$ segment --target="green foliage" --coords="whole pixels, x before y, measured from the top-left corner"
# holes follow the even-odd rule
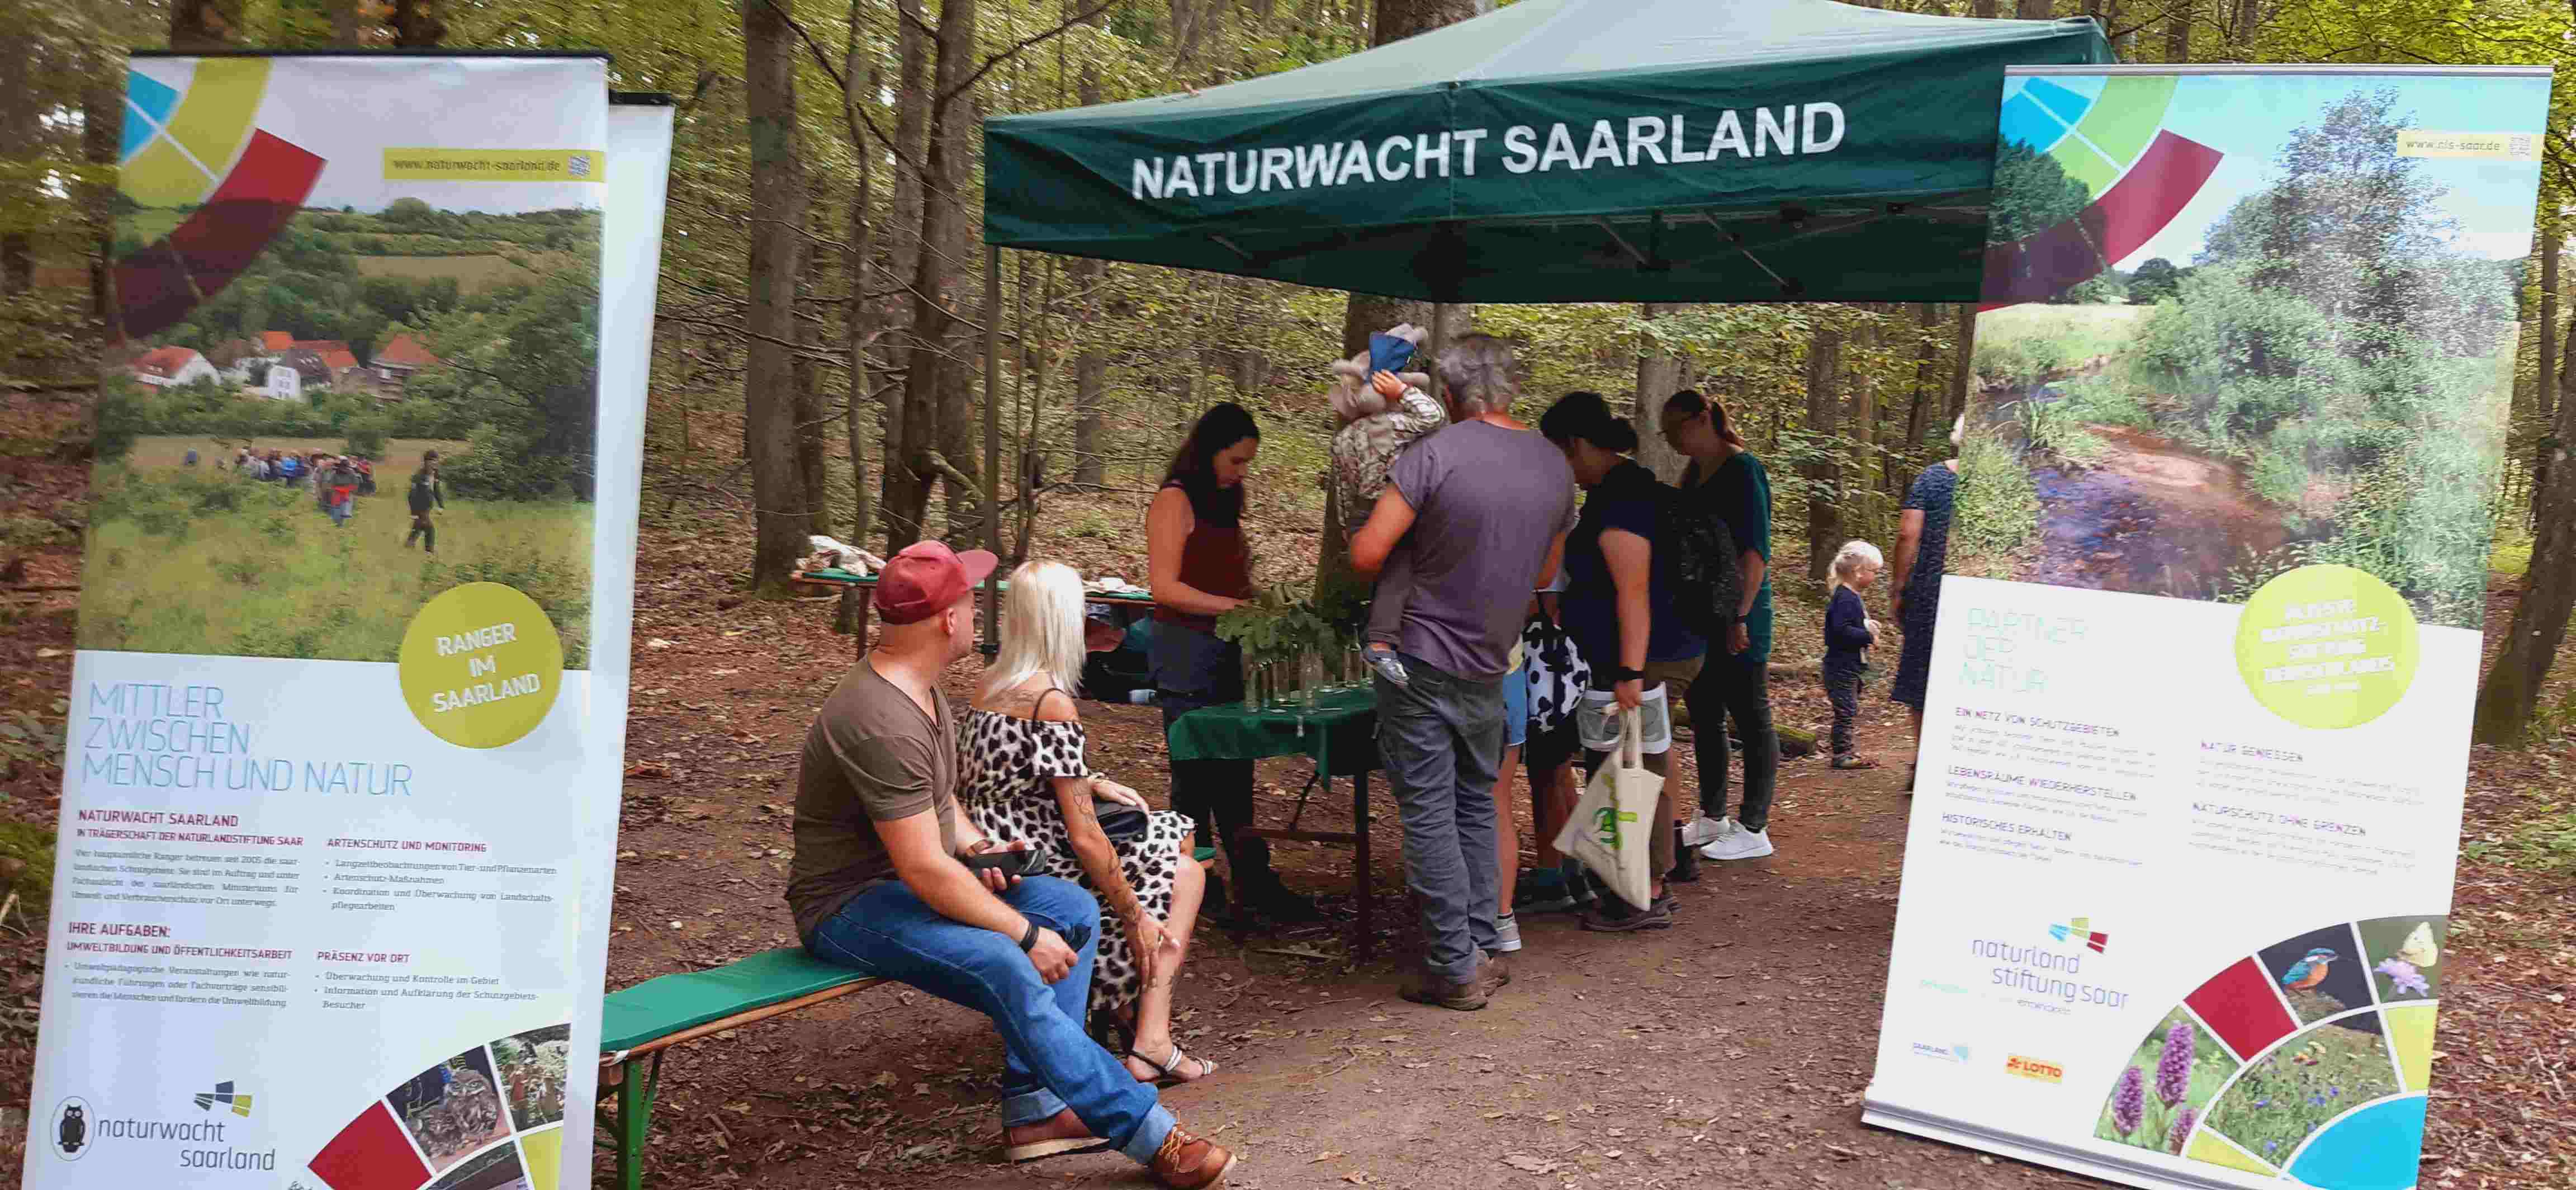
[[[2052,455],[2071,467],[2096,466],[2107,453],[2107,447],[2099,438],[2088,431],[2072,406],[2066,400],[2032,397],[2008,407],[2023,427],[2031,452]]]
[[[2076,217],[2089,202],[2091,195],[2082,183],[2068,177],[2055,159],[2019,141],[2006,141],[1999,146],[1988,228],[1988,243],[2009,243]]]
[[[2040,506],[2030,471],[2017,451],[1991,434],[1971,433],[1961,450],[1959,484],[1954,503],[1949,573],[1996,578],[2010,577],[2018,560],[2037,535]]]
[[[2131,276],[2128,286],[2128,301],[2134,305],[2153,305],[2161,301],[2179,299],[2183,272],[2165,258],[2159,257],[2143,262]]]
[[[2463,853],[2472,860],[2496,859],[2527,871],[2563,877],[2576,876],[2576,809],[2557,804],[2541,806],[2537,815],[2519,823],[2501,838],[2474,841],[2464,845]],[[2562,730],[2566,725],[2563,719],[2553,726]]]
[[[18,896],[22,910],[32,919],[41,919],[50,911],[55,871],[55,832],[50,826],[18,821],[0,821],[0,855],[15,859],[25,866],[7,887]],[[49,754],[41,763],[51,764],[61,759],[60,727],[50,728],[54,742]],[[12,717],[22,728],[32,717],[20,713]],[[0,723],[0,741],[6,741],[11,724]],[[8,752],[5,743],[0,743],[0,753]]]
[[[585,664],[590,613],[587,564],[589,506],[571,502],[486,502],[451,498],[437,518],[439,555],[433,559],[403,546],[409,520],[398,490],[360,500],[356,515],[342,528],[319,511],[309,490],[212,472],[164,466],[101,467],[93,484],[93,517],[80,622],[80,646],[134,651],[393,661],[410,618],[427,599],[457,583],[487,579],[518,587],[540,603],[563,637],[568,666]],[[388,444],[405,469],[416,464],[419,443]]]
[[[49,714],[40,716],[22,710],[0,715],[0,780],[60,763],[64,755],[68,702],[59,698],[52,701]],[[0,854],[14,854],[4,840],[0,840]]]

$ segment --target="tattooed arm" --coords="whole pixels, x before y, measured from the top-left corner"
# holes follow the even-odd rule
[[[1122,865],[1099,821],[1093,786],[1093,776],[1050,778],[1068,829],[1069,845],[1092,885],[1108,908],[1124,923],[1141,965],[1150,966],[1150,959],[1163,941],[1162,922],[1149,916],[1124,874]],[[1038,696],[1033,717],[1042,723],[1079,721],[1073,701],[1059,692]]]

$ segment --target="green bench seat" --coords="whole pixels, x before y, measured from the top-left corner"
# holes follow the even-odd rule
[[[665,1051],[690,1040],[794,1011],[886,982],[812,958],[801,946],[764,951],[721,967],[658,977],[605,995],[603,1007],[601,1088],[615,1087],[617,1091],[610,1128],[617,1147],[617,1185],[624,1190],[642,1190],[642,1163]],[[651,1056],[649,1071],[641,1078],[628,1069],[629,1062]],[[1204,863],[1215,858],[1214,848],[1196,848],[1195,858]]]

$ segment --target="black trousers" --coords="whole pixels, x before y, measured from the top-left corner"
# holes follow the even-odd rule
[[[1711,818],[1726,817],[1733,760],[1727,723],[1745,744],[1742,798],[1734,817],[1748,831],[1763,831],[1774,799],[1780,753],[1768,692],[1767,664],[1728,655],[1712,655],[1684,697],[1692,719],[1694,754],[1699,767],[1701,814]]]
[[[1854,755],[1854,727],[1859,707],[1859,691],[1862,675],[1858,669],[1839,672],[1828,668],[1823,675],[1823,681],[1834,715],[1831,732],[1831,755],[1837,758]]]
[[[404,543],[406,549],[415,541],[421,541],[429,552],[435,553],[435,525],[425,517],[416,517]]]

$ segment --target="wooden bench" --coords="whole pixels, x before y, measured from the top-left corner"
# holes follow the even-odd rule
[[[643,1158],[665,1053],[673,1047],[715,1033],[792,1012],[886,982],[815,959],[798,946],[765,951],[719,968],[662,976],[607,994],[604,1000],[600,1083],[603,1097],[612,1085],[617,1092],[607,1125],[616,1142],[617,1185],[624,1190],[642,1190]],[[630,1068],[648,1055],[652,1059],[646,1071]]]
[[[607,994],[603,1002],[600,1087],[605,1107],[610,1087],[616,1091],[605,1125],[615,1140],[618,1188],[642,1190],[643,1161],[665,1053],[672,1048],[706,1036],[800,1010],[889,981],[816,960],[799,946],[761,952],[721,967],[657,977]],[[1194,855],[1203,862],[1214,857],[1213,848],[1198,848]],[[647,1056],[652,1060],[642,1072],[631,1068]]]

